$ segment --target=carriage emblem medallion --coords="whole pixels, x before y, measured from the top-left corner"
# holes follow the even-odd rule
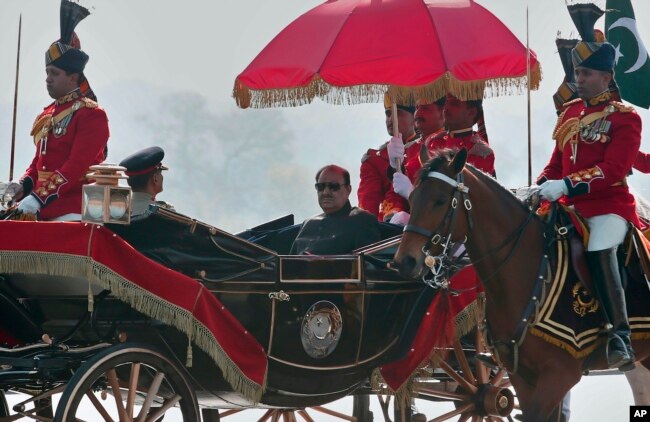
[[[342,326],[342,318],[339,309],[332,303],[328,301],[319,301],[310,307],[303,319],[301,333],[301,338],[304,350],[310,357],[317,358],[323,358],[331,354],[337,346],[341,336]]]

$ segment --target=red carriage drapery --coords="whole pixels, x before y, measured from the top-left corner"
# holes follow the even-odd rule
[[[196,280],[167,268],[145,257],[112,232],[102,226],[80,223],[1,221],[0,226],[0,273],[42,274],[85,278],[89,282],[111,291],[113,295],[144,314],[175,327],[189,337],[193,343],[204,351],[212,358],[234,390],[256,402],[260,400],[266,384],[267,363],[265,351],[257,341],[217,299],[209,290]]]

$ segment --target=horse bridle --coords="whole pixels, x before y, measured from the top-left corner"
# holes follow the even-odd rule
[[[433,288],[448,288],[449,280],[445,276],[453,270],[453,242],[451,242],[452,232],[457,215],[459,198],[462,199],[468,221],[468,227],[471,232],[473,225],[471,213],[472,205],[468,194],[470,189],[464,184],[464,177],[462,172],[456,175],[456,180],[440,172],[432,171],[425,176],[426,179],[434,178],[445,182],[454,188],[453,197],[444,219],[432,232],[417,225],[407,224],[402,231],[419,234],[429,239],[422,247],[422,251],[425,256],[424,263],[431,271],[433,278],[428,280],[425,273],[422,280]],[[531,220],[534,213],[532,209],[526,218],[501,244],[485,255],[472,261],[475,264],[496,253],[514,240],[514,244],[507,256],[500,264],[493,273],[483,279],[483,283],[494,277],[511,258],[521,238],[525,228]],[[430,247],[441,244],[443,249],[440,255],[434,257],[430,253]],[[446,237],[439,233],[446,227],[450,228]]]
[[[454,262],[454,248],[455,242],[451,241],[453,229],[457,218],[458,205],[461,200],[465,209],[470,231],[473,226],[470,212],[472,205],[468,194],[470,189],[463,183],[464,177],[462,172],[457,175],[455,180],[440,172],[430,171],[425,178],[434,178],[445,182],[454,188],[453,196],[444,218],[434,230],[430,231],[422,227],[412,224],[407,224],[402,231],[419,234],[429,240],[422,247],[422,251],[425,256],[424,262],[432,274],[432,278],[428,279],[426,273],[421,279],[432,288],[449,288],[449,274],[455,269]],[[443,249],[441,253],[435,257],[430,254],[430,248],[435,245],[441,245]],[[448,234],[444,236],[440,233],[446,229]]]

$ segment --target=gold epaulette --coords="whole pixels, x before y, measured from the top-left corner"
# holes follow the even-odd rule
[[[35,135],[42,130],[45,125],[49,123],[52,117],[52,114],[44,114],[36,119],[32,127],[30,134],[30,136],[34,136]]]
[[[566,102],[561,106],[562,112],[558,116],[557,121],[552,133],[552,139],[559,142],[558,133],[561,132],[566,132],[562,128],[563,125],[565,130],[568,126],[562,124],[565,115],[570,106],[579,103],[583,101],[581,98],[577,98],[570,101]],[[564,138],[563,134],[560,138]]]
[[[616,110],[624,113],[635,112],[635,111],[634,107],[626,105],[624,103],[617,101],[610,101],[610,105],[612,105]]]
[[[97,102],[87,98],[83,97],[82,98],[74,102],[71,107],[64,110],[55,116],[51,114],[46,114],[37,119],[32,128],[30,134],[33,138],[34,144],[37,145],[40,140],[47,135],[48,132],[58,123],[70,115],[83,108],[97,108],[98,106]]]
[[[81,100],[82,101],[84,102],[86,108],[96,108],[98,107],[98,103],[95,101],[91,99],[86,97],[82,97]]]
[[[561,107],[564,109],[572,105],[584,101],[580,98],[576,98],[567,102],[563,103]]]

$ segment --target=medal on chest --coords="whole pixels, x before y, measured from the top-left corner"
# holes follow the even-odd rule
[[[612,105],[608,105],[602,112],[593,113],[585,116],[585,109],[581,112],[578,119],[577,126],[572,132],[569,142],[571,147],[571,159],[574,165],[577,160],[578,147],[579,141],[586,144],[603,143],[608,143],[611,139],[608,135],[612,123],[607,118],[615,109]]]

